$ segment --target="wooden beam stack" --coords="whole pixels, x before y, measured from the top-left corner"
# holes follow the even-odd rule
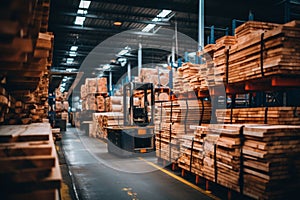
[[[194,131],[191,127],[191,125],[199,125],[202,115],[202,123],[209,123],[210,120],[211,108],[210,102],[206,101],[203,101],[203,106],[204,110],[202,110],[202,104],[200,100],[186,99],[188,100],[179,100],[167,102],[162,103],[161,106],[156,114],[160,114],[163,116],[155,116],[155,126],[156,140],[157,156],[163,159],[168,161],[175,162],[179,156],[179,149],[180,139],[182,135],[189,134],[193,133]]]
[[[213,77],[210,79],[212,79],[211,84],[210,86],[221,85],[225,83],[226,81],[226,62],[227,56],[226,52],[230,50],[230,47],[236,43],[236,40],[234,36],[224,36],[215,41],[217,42],[216,43],[214,47],[213,62],[214,63],[213,70]]]
[[[111,96],[104,99],[106,100],[105,105],[105,111],[108,112],[122,112],[123,108],[123,96]]]
[[[0,192],[3,199],[56,199],[58,195],[61,184],[61,179],[62,179],[56,151],[52,137],[51,127],[49,123],[34,123],[36,124],[25,125],[3,126],[0,127],[0,177]]]
[[[300,131],[300,126],[274,125],[263,126],[255,125],[245,125],[244,132],[245,141],[242,149],[244,162],[244,194],[245,194],[256,199],[279,199],[292,198],[293,195],[297,193],[300,186]]]
[[[267,107],[269,108],[261,107],[257,108],[234,108],[232,111],[232,118],[231,115],[231,109],[217,109],[216,112],[217,119],[219,123],[247,123],[264,124],[264,123],[268,124],[289,125],[287,124],[294,125],[300,125],[300,107]]]
[[[121,126],[124,124],[123,117],[123,113],[119,112],[103,112],[101,113],[93,113],[93,122],[91,134],[90,136],[95,137],[106,139],[107,139],[107,127],[116,127]]]
[[[260,78],[264,76],[285,75],[289,76],[292,75],[300,75],[300,63],[298,54],[299,50],[300,40],[298,36],[300,32],[298,27],[300,23],[298,20],[290,23],[281,25],[277,25],[260,22],[251,22],[243,24],[243,29],[245,29],[245,34],[239,38],[237,38],[237,43],[231,46],[229,57],[229,83],[233,83]],[[247,29],[251,29],[254,24],[258,24],[258,29],[247,34]],[[250,28],[246,27],[250,26]]]
[[[207,127],[205,126],[198,126],[194,127],[196,128],[193,134],[182,135],[180,141],[180,156],[178,160],[178,166],[181,168],[191,172],[197,175],[203,176],[203,166],[204,152],[203,145],[204,139],[206,135],[206,131]]]

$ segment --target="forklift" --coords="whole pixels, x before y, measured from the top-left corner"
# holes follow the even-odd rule
[[[130,156],[155,155],[154,123],[154,87],[152,83],[128,82],[123,87],[123,118],[124,122],[122,126],[116,127],[108,127],[107,130],[107,144],[108,152],[120,156]],[[139,99],[137,102],[137,97]]]

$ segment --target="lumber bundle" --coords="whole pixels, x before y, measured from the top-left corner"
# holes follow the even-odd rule
[[[236,43],[236,40],[234,36],[224,36],[215,41],[217,42],[216,43],[214,47],[213,62],[213,76],[211,79],[210,84],[211,82],[210,86],[218,85],[226,83],[227,80],[226,79],[227,74],[225,73],[227,72],[226,65],[227,60],[229,57],[228,52],[229,54],[230,47]]]
[[[95,137],[104,138],[102,139],[107,139],[107,127],[116,127],[124,125],[123,116],[124,118],[123,113],[119,112],[105,112],[101,113],[93,113],[93,130],[90,135],[90,136]]]
[[[256,199],[281,199],[290,198],[297,193],[300,185],[299,177],[300,173],[300,126],[274,125],[261,126],[257,125],[245,125],[244,131],[245,141],[242,149],[244,162],[244,194],[245,194]]]
[[[299,26],[299,21],[295,21],[291,23],[281,25],[277,25],[260,22],[251,22],[243,24],[243,28],[250,29],[253,24],[258,24],[257,28],[263,24],[262,28],[258,28],[243,36],[237,39],[237,43],[231,46],[229,53],[229,83],[233,83],[260,78],[264,76],[283,75],[300,75],[300,66],[299,55],[300,49],[299,47],[300,43],[299,34],[300,32],[297,26]],[[246,27],[250,26],[250,28]]]
[[[178,160],[178,166],[181,168],[191,172],[197,175],[203,176],[203,168],[204,150],[203,145],[204,139],[206,135],[206,131],[207,127],[205,126],[197,126],[194,128],[196,128],[193,134],[182,135],[181,139],[180,140],[180,156]]]
[[[86,78],[85,81],[85,85],[84,89],[85,89],[87,94],[103,93],[107,93],[107,79],[103,77],[101,78]]]
[[[169,82],[169,70],[165,69],[161,67],[156,67],[154,68],[142,68],[140,72],[139,81],[139,82],[146,83],[153,83],[154,87],[167,86]]]
[[[269,108],[261,107],[258,108],[234,108],[232,111],[232,119],[231,116],[231,109],[217,109],[216,112],[217,119],[219,123],[249,123],[262,124],[267,123],[265,124],[292,125],[300,125],[300,107],[267,107]]]
[[[106,100],[105,105],[105,111],[108,112],[122,112],[123,110],[123,96],[111,96],[104,99]]]
[[[40,122],[47,117],[48,106],[47,102],[48,98],[49,70],[52,63],[53,45],[54,35],[47,31],[50,4],[48,0],[39,0],[34,2],[30,1],[21,2],[13,0],[5,4],[1,9],[0,26],[5,28],[0,28],[0,35],[6,39],[0,41],[0,63],[0,76],[1,82],[8,92],[0,98],[1,109],[0,110],[0,122],[6,124],[27,124],[33,122]],[[14,105],[15,102],[22,102],[22,104]],[[8,104],[5,104],[7,98]],[[5,113],[1,112],[6,109]]]
[[[34,123],[36,124],[25,125],[1,126],[0,129],[0,181],[0,187],[2,198],[7,199],[56,199],[61,185],[61,174],[58,162],[58,159],[55,148],[50,125],[49,123]]]
[[[211,108],[210,102],[206,101],[203,101],[203,111],[202,108],[202,104],[200,100],[187,99],[189,100],[179,100],[161,103],[157,110],[155,113],[155,126],[156,140],[157,156],[163,159],[168,161],[175,162],[179,156],[179,149],[180,139],[181,135],[190,134],[194,132],[190,125],[199,125],[199,123],[208,123],[210,120]]]

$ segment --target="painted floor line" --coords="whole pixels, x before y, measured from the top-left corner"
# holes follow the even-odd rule
[[[219,200],[221,199],[217,197],[212,194],[207,193],[205,190],[195,185],[180,177],[159,166],[140,157],[138,158],[141,160],[142,160],[153,167],[159,170],[175,179],[183,183],[188,186],[189,186],[198,191],[211,198],[215,200]]]

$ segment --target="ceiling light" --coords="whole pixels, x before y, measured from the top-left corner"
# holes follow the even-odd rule
[[[73,63],[74,59],[75,58],[67,58],[66,63],[69,64]]]
[[[90,5],[91,1],[89,1],[81,0],[79,6],[79,8],[83,8],[88,9]]]
[[[79,70],[75,68],[68,68],[64,71],[71,72],[73,72]]]
[[[153,22],[157,22],[162,21],[160,18],[154,17],[156,18],[152,19]]]
[[[86,17],[83,17],[77,16],[75,20],[74,24],[79,25],[83,25],[84,21],[85,21]]]
[[[116,26],[121,26],[122,24],[123,23],[119,21],[115,21],[113,24]]]
[[[70,51],[69,54],[70,57],[76,57],[77,55],[78,54],[74,51]]]
[[[165,10],[165,9],[161,11],[157,16],[157,17],[164,18],[172,12],[172,10]]]
[[[141,30],[144,32],[148,32],[154,28],[155,26],[155,24],[149,24],[143,29]]]
[[[77,51],[78,47],[79,46],[71,46],[70,51]]]
[[[85,15],[89,12],[86,10],[78,9],[77,14],[80,14]]]

